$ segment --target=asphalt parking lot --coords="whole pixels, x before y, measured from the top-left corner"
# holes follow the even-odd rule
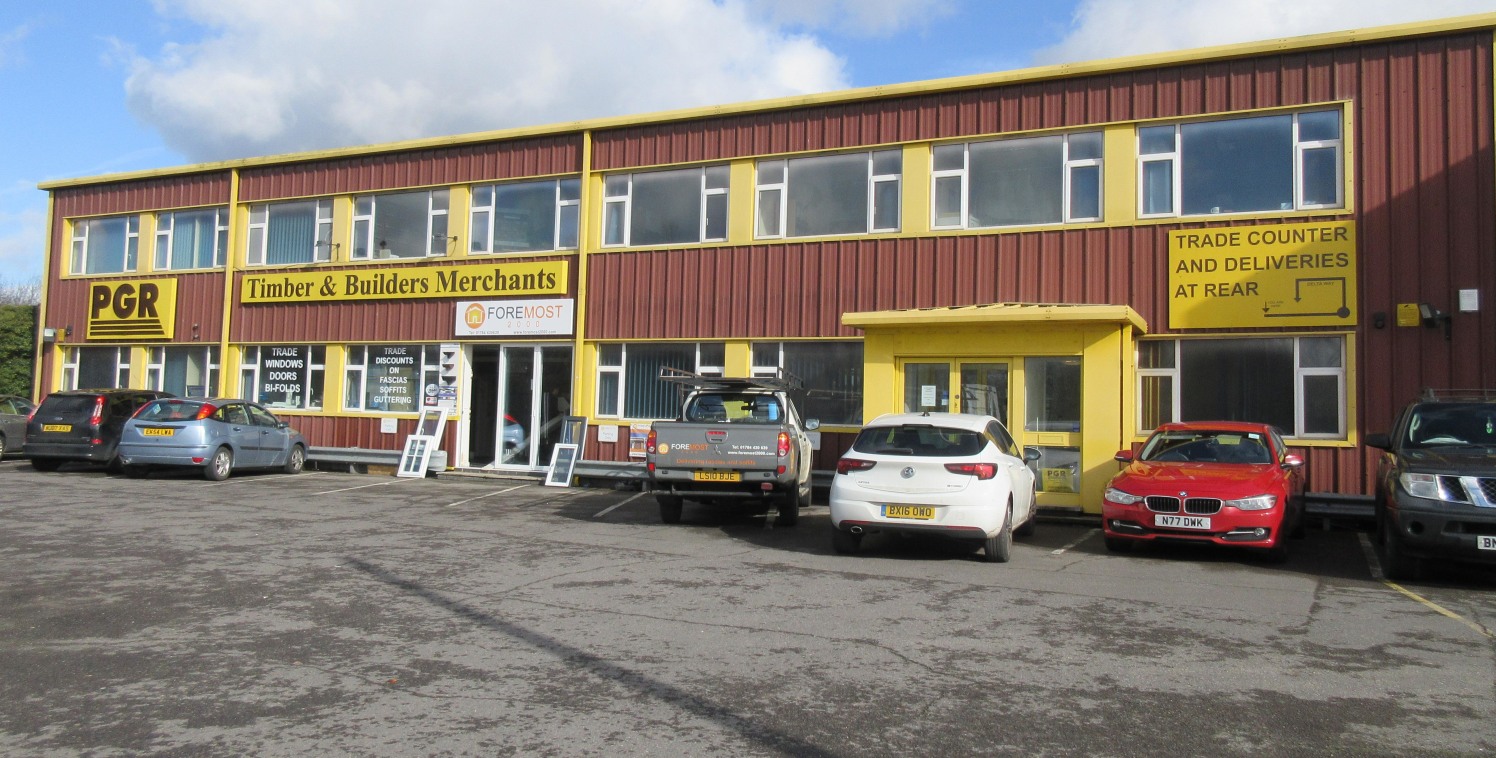
[[[1496,576],[1489,572],[1443,572],[1422,583],[1383,583],[1363,532],[1343,527],[1312,529],[1283,566],[1231,552],[1176,547],[1111,556],[1089,523],[1041,523],[1035,537],[1017,540],[1009,565],[986,564],[976,552],[940,542],[869,541],[857,557],[833,554],[825,505],[814,506],[795,528],[771,528],[764,517],[687,506],[683,525],[661,525],[651,498],[627,491],[549,488],[521,481],[450,476],[421,480],[325,473],[240,475],[220,484],[181,474],[135,480],[84,467],[39,474],[20,460],[0,464],[0,755],[952,755],[1476,755],[1496,753]]]

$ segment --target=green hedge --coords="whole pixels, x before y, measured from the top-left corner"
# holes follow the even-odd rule
[[[0,305],[0,394],[8,394],[31,398],[35,361],[35,341],[38,307],[33,305]]]

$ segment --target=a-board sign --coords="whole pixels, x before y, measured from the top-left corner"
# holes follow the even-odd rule
[[[545,483],[546,486],[570,487],[573,472],[578,455],[578,444],[561,443],[554,446],[548,472]]]
[[[397,477],[424,477],[432,452],[439,447],[446,419],[446,409],[437,407],[422,409],[414,434],[408,435],[397,472]]]

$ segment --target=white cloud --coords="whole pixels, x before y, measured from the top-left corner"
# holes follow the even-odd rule
[[[135,59],[126,87],[130,111],[161,133],[167,144],[196,161],[371,143],[792,95],[847,87],[842,60],[812,38],[787,33],[741,1],[698,0],[430,0],[414,6],[405,0],[240,0],[156,0],[159,14],[184,18],[209,30],[206,38]],[[934,0],[878,0],[858,17],[869,23],[890,23],[903,9],[928,5]]]
[[[1256,0],[1244,3],[1237,0],[1082,0],[1076,12],[1071,32],[1060,44],[1035,52],[1036,64],[1071,62],[1329,32],[1496,11],[1493,0],[1426,0],[1416,3],[1401,0]]]
[[[43,196],[33,185],[19,183],[0,192],[0,276],[8,277],[10,281],[18,283],[30,281],[40,277],[39,263],[44,257],[45,224],[46,208],[44,197],[41,203],[26,203],[23,198]]]
[[[25,60],[24,55],[21,49],[22,44],[31,32],[31,27],[28,23],[8,30],[0,31],[0,70]]]
[[[815,29],[827,29],[848,34],[866,36],[879,36],[891,34],[911,26],[922,26],[935,19],[951,14],[954,9],[953,0],[747,0],[749,6],[761,10],[774,22]]]

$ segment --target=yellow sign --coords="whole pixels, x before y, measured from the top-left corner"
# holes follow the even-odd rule
[[[243,277],[240,289],[240,303],[256,303],[462,297],[566,294],[568,287],[568,261],[541,261],[436,267],[343,270],[329,272],[303,271],[283,273],[248,274]]]
[[[1396,325],[1400,327],[1417,327],[1422,323],[1421,312],[1418,303],[1398,303],[1396,311]]]
[[[1169,236],[1170,296],[1170,327],[1176,329],[1250,327],[1347,326],[1356,325],[1357,296],[1356,241],[1354,221],[1301,224],[1222,227],[1171,231]]]
[[[1042,492],[1076,492],[1073,483],[1073,472],[1067,468],[1043,468],[1042,473]]]
[[[86,334],[88,340],[140,340],[171,339],[174,335],[176,288],[176,279],[150,279],[129,281],[94,282],[90,285],[89,306]]]

